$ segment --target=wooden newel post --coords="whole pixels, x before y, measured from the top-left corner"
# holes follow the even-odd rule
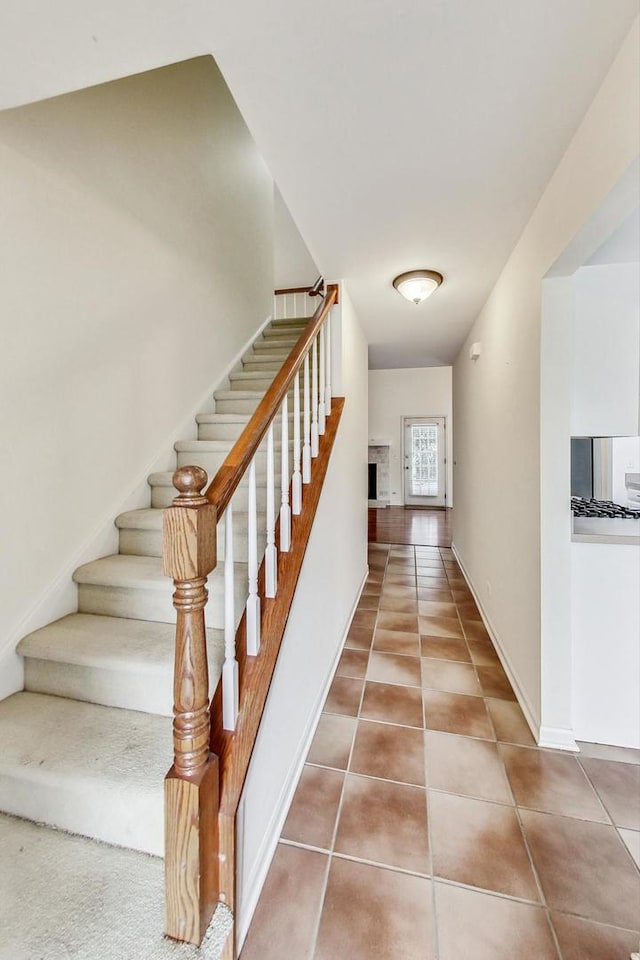
[[[174,762],[165,779],[165,931],[168,936],[199,945],[210,921],[218,901],[218,758],[209,751],[210,735],[209,690],[205,620],[207,575],[216,567],[216,509],[202,494],[207,482],[207,473],[199,467],[188,466],[177,470],[172,479],[179,494],[164,514],[163,543],[164,573],[174,580],[175,592],[172,599],[177,612],[174,687],[174,715],[173,732]]]

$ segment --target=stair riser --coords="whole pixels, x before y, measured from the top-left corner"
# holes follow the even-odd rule
[[[214,397],[216,413],[242,414],[253,414],[257,408],[261,398],[244,398],[226,397],[218,398]],[[289,404],[289,409],[293,409],[293,388],[288,392]],[[235,389],[240,390],[247,390],[247,384],[237,385]],[[301,396],[300,405],[302,410],[302,388],[300,391]],[[250,389],[254,389],[253,383]],[[261,389],[257,386],[255,389]]]
[[[177,494],[176,489],[172,486],[151,484],[151,506],[155,508],[162,509],[170,506]],[[240,512],[246,512],[248,509],[248,482],[245,478],[237,488],[233,498],[234,508]],[[266,512],[266,492],[264,484],[258,482],[256,495],[257,505],[257,510],[261,513]]]
[[[173,585],[167,578],[167,590],[162,590],[133,585],[129,587],[108,586],[93,584],[78,584],[78,612],[142,620],[175,623],[176,613],[172,603]],[[224,568],[220,565],[210,576],[208,582],[209,599],[206,608],[206,624],[209,628],[224,629]],[[236,627],[240,620],[248,593],[246,573],[237,572],[235,579],[235,603]]]
[[[253,414],[259,404],[259,399],[215,399],[215,412],[220,413]]]
[[[297,338],[286,338],[274,338],[254,341],[251,349],[257,357],[261,353],[274,354],[283,351],[286,357],[295,345]]]
[[[126,555],[157,557],[162,557],[162,530],[147,530],[121,529],[119,533],[119,553]],[[246,526],[234,522],[234,561],[239,562],[248,562],[248,536]],[[217,525],[217,557],[219,562],[224,560],[225,554],[225,543],[224,522]],[[258,546],[259,556],[263,556],[266,543],[266,534],[261,533],[265,528],[265,515],[258,517]]]
[[[213,477],[220,468],[229,453],[222,451],[209,452],[189,450],[176,453],[178,467],[192,465],[201,467],[207,471],[209,477]],[[266,485],[266,451],[260,450],[256,455],[256,487]],[[275,449],[274,456],[276,486],[279,490],[280,482],[280,460],[281,454],[280,449]],[[291,466],[292,460],[292,442],[289,446],[289,460]],[[234,504],[239,512],[242,508],[234,500]]]
[[[271,322],[270,329],[279,329],[296,326],[305,326],[315,310],[317,305],[315,303],[308,317],[289,317],[274,318]]]
[[[266,391],[273,381],[275,375],[265,375],[265,377],[256,378],[255,376],[247,377],[240,374],[232,374],[230,378],[230,386],[231,390],[257,390]]]
[[[263,336],[263,342],[267,341],[271,342],[284,341],[293,341],[294,345],[304,330],[304,326],[293,329],[289,327],[277,328],[271,328],[264,331]]]
[[[94,781],[83,779],[58,781],[53,775],[45,788],[35,789],[29,776],[16,776],[0,770],[0,810],[39,823],[44,823],[72,833],[94,838],[106,843],[160,856],[164,853],[164,830],[163,787],[161,782],[142,797],[137,790],[129,795],[121,782],[112,784],[104,780]],[[170,761],[171,747],[168,743],[168,765]]]
[[[257,359],[243,359],[243,371],[249,373],[262,372],[269,373],[273,376],[280,370],[286,358],[286,354],[283,359],[265,361]]]
[[[133,664],[127,669],[109,669],[103,666],[97,667],[25,657],[25,689],[32,692],[48,694],[109,706],[172,717],[173,709],[173,668],[145,670]]]
[[[198,426],[198,440],[237,440],[246,425],[245,423],[233,423],[200,423]],[[281,421],[278,417],[274,425],[274,438],[278,443],[281,433]],[[289,434],[291,438],[293,434],[293,417],[289,416]]]

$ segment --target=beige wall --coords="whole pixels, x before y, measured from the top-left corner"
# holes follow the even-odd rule
[[[2,576],[0,583],[1,642],[11,651],[24,631],[74,605],[70,574],[161,454],[168,454],[184,420],[219,380],[234,357],[271,312],[273,281],[273,183],[214,61],[207,57],[0,114],[0,181],[2,185],[0,407],[3,413]],[[3,668],[4,689],[20,682],[17,657]],[[100,552],[114,549],[107,539]]]
[[[280,192],[276,187],[274,191],[274,279],[276,288],[286,288],[312,285],[320,273],[292,217]]]
[[[370,440],[390,441],[390,504],[404,504],[404,494],[402,462],[403,449],[402,417],[441,416],[446,417],[447,445],[447,505],[453,506],[452,438],[453,434],[452,401],[452,367],[433,367],[429,368],[369,370],[369,422],[368,431]]]
[[[638,155],[638,35],[636,23],[543,195],[489,299],[470,332],[454,364],[454,441],[456,508],[454,514],[454,544],[486,614],[534,726],[561,726],[564,721],[545,715],[548,706],[541,694],[540,493],[541,474],[540,437],[552,426],[553,414],[540,423],[541,286],[543,278]],[[480,340],[483,354],[476,363],[469,359],[469,345]],[[570,691],[563,689],[556,698],[556,706],[570,699]],[[584,255],[589,256],[603,238],[598,237]]]

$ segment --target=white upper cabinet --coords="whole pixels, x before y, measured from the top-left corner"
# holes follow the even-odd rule
[[[640,264],[636,262],[583,266],[575,275],[575,294],[572,330],[572,385],[571,436],[632,436],[640,433]]]

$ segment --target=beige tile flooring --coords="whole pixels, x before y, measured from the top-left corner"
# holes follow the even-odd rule
[[[579,757],[537,748],[450,548],[370,544],[370,572],[242,953],[242,960],[625,960],[638,948],[640,917],[640,825],[640,755],[586,746]]]

